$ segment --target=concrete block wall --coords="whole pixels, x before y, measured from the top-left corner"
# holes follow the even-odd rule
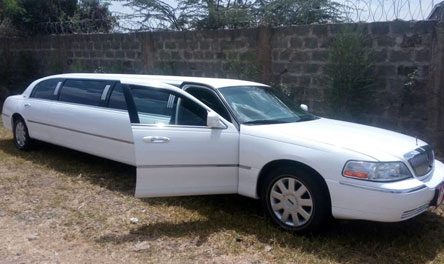
[[[366,114],[368,124],[398,131],[426,139],[439,149],[444,150],[444,82],[444,25],[433,21],[422,21],[414,22],[394,21],[385,22],[349,24],[306,25],[287,27],[232,30],[178,32],[161,32],[73,35],[45,36],[22,39],[16,38],[0,38],[1,63],[0,68],[0,97],[23,90],[28,82],[37,77],[62,72],[108,72],[239,78],[259,81],[280,87],[296,101],[308,104],[312,112],[329,116],[325,101],[325,78],[324,69],[329,57],[329,45],[344,27],[356,27],[366,35],[366,45],[373,50],[375,57],[375,69],[378,85],[375,91],[374,108]],[[416,70],[415,85],[412,91],[406,90],[405,85],[408,81],[408,74]]]

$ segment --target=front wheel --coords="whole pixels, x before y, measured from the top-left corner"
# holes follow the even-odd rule
[[[323,184],[316,176],[306,171],[295,167],[290,166],[278,168],[271,172],[266,179],[262,189],[261,196],[263,205],[267,213],[276,224],[287,230],[305,233],[305,232],[318,231],[329,218],[329,212],[331,211],[328,193]]]
[[[14,127],[13,131],[15,144],[18,149],[23,150],[27,150],[31,147],[32,141],[32,140],[29,136],[28,130],[26,125],[23,119],[21,118],[17,118],[14,122]]]

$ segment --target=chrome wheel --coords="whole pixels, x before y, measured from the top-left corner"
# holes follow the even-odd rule
[[[311,218],[314,210],[313,203],[313,199],[311,193],[303,183],[292,177],[286,176],[280,178],[275,182],[270,190],[270,198],[271,208],[275,216],[284,224],[293,227],[298,227],[307,223]]]
[[[17,145],[21,147],[24,147],[26,143],[27,134],[25,126],[22,121],[18,121],[15,128],[15,136]]]

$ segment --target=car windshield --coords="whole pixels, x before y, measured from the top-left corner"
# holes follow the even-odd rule
[[[235,87],[225,87],[219,89],[240,123],[248,125],[287,123],[305,121],[317,119],[317,117],[303,110],[288,97],[276,89],[274,89],[267,87],[245,86],[237,86]]]

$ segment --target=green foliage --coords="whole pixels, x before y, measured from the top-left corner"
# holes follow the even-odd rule
[[[182,11],[190,29],[202,30],[209,29],[231,29],[251,27],[256,24],[253,12],[254,9],[253,2],[249,0],[226,1],[204,0],[186,0],[178,2]]]
[[[301,24],[324,23],[341,21],[341,13],[339,10],[339,4],[329,0],[309,0],[311,1],[303,0],[257,0],[255,4],[256,8],[255,12],[258,20],[258,23],[262,25],[279,26]]]
[[[92,23],[82,24],[82,30],[86,32],[96,32],[100,28],[101,32],[110,30],[115,24],[116,20],[108,9],[108,4],[100,0],[0,0],[0,22],[6,19],[11,22],[12,26],[22,32],[33,33],[47,33],[41,28],[46,23],[60,23],[58,24],[53,24],[54,27],[68,27],[65,31],[69,32],[72,25],[86,20]]]
[[[410,97],[414,91],[417,87],[418,83],[418,71],[419,70],[415,69],[413,71],[407,74],[407,79],[405,83],[404,82],[403,97],[403,102],[407,101]]]
[[[64,64],[64,59],[63,62],[60,60],[60,54],[57,52],[52,52],[47,61],[47,72],[44,73],[47,74],[59,74],[63,73],[65,69]]]
[[[179,13],[178,9],[167,3],[159,0],[113,0],[119,2],[126,2],[125,5],[134,9],[132,14],[127,15],[128,22],[120,25],[124,30],[145,31],[160,29],[185,30],[185,19],[183,13]]]
[[[117,73],[122,74],[120,73],[125,73],[127,69],[124,62],[120,61],[113,61],[111,64],[106,67],[97,66],[93,73]]]
[[[135,12],[127,17],[131,20],[130,26],[123,29],[135,31],[167,29],[174,30],[185,30],[230,29],[254,27],[261,25],[277,26],[301,24],[320,23],[337,22],[342,20],[342,14],[339,10],[339,4],[331,0],[213,0],[176,0],[177,7],[166,3],[160,0],[119,0],[132,9]]]
[[[329,62],[325,69],[327,80],[326,98],[331,108],[332,114],[337,118],[353,121],[362,121],[363,114],[371,108],[373,100],[373,91],[376,83],[373,68],[374,64],[371,51],[365,45],[365,36],[357,30],[352,30],[345,28],[342,32],[337,35],[331,46]]]
[[[13,14],[9,17],[15,27],[16,26],[19,30],[26,31],[32,31],[38,23],[59,21],[61,20],[65,20],[73,16],[76,10],[77,6],[77,0],[15,0],[17,5],[21,8],[22,12],[17,12]]]
[[[22,14],[25,10],[18,4],[16,0],[0,0],[0,21],[4,20],[3,19]]]
[[[241,60],[237,58],[235,59],[228,59],[227,68],[227,72],[229,76],[230,77],[239,79],[244,80],[253,80],[260,81],[261,73],[261,69],[255,60],[256,59],[252,56],[247,56]],[[229,57],[231,56],[226,56]]]
[[[154,72],[154,74],[167,75],[176,75],[176,68],[173,61],[160,61],[155,63]]]
[[[82,0],[79,4],[76,13],[73,18],[76,21],[90,21],[87,28],[88,32],[107,32],[111,31],[113,27],[117,24],[117,20],[112,14],[108,8],[109,3],[105,2],[103,3],[98,0]]]
[[[68,68],[68,72],[79,73],[86,73],[93,72],[95,69],[95,67],[91,65],[88,61],[76,60],[70,64]]]

